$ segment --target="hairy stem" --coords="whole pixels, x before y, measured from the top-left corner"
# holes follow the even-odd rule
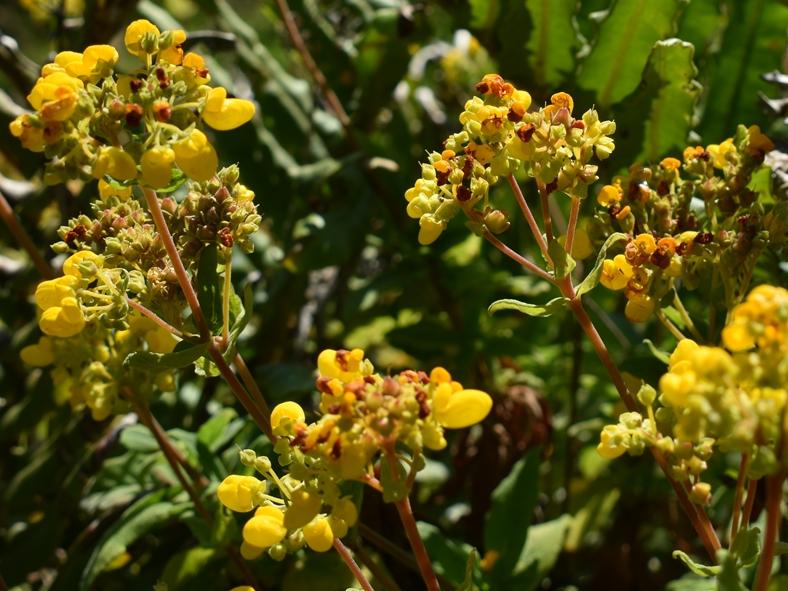
[[[551,258],[549,254],[548,248],[537,222],[531,210],[526,201],[520,185],[512,174],[507,177],[511,188],[526,221],[543,255],[548,262],[552,264]]]
[[[573,248],[581,204],[582,203],[580,199],[573,196],[571,199],[571,206],[566,235],[565,248],[566,252],[571,255]]]
[[[496,247],[502,253],[516,262],[535,275],[555,285],[555,279],[548,273],[539,267],[534,263],[512,249],[503,243],[496,237],[488,231],[484,231],[484,238]]]
[[[211,332],[203,313],[196,293],[178,251],[163,214],[156,192],[151,189],[143,187],[144,196],[158,233],[172,264],[179,284],[190,308],[196,325],[203,340],[207,341],[210,337]]]
[[[409,498],[407,496],[395,504],[401,521],[417,562],[420,572],[428,590],[431,591],[440,591],[440,586],[434,571],[424,543],[418,531]]]
[[[0,192],[0,218],[2,218],[9,230],[21,247],[25,250],[41,276],[45,279],[51,279],[55,276],[51,267],[38,250],[29,234],[20,223],[10,204],[6,199],[2,192]]]
[[[333,544],[335,549],[341,558],[345,563],[356,579],[365,591],[374,591],[373,587],[367,579],[363,572],[355,561],[349,549],[344,545],[340,539],[335,537]]]

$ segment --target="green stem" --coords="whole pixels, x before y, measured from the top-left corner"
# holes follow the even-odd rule
[[[666,316],[660,309],[656,314],[656,315],[661,324],[666,328],[677,341],[685,340],[687,338]]]
[[[674,305],[681,317],[685,325],[690,332],[690,333],[697,342],[701,343],[703,342],[703,338],[685,307],[678,293],[674,291]]]

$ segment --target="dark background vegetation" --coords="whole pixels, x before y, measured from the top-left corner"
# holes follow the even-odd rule
[[[258,103],[254,123],[214,138],[223,164],[237,162],[264,218],[254,254],[236,258],[237,290],[250,283],[254,292],[254,319],[242,339],[241,349],[269,400],[312,404],[314,359],[323,347],[363,347],[381,370],[443,365],[466,385],[487,389],[496,398],[493,413],[480,428],[456,435],[421,475],[415,495],[417,517],[433,525],[426,540],[440,572],[455,584],[462,580],[469,543],[484,554],[485,520],[492,492],[518,461],[523,497],[513,508],[513,524],[532,522],[519,581],[511,589],[655,590],[682,576],[686,568],[670,556],[675,547],[697,553],[699,549],[665,482],[648,459],[622,459],[610,466],[594,452],[599,430],[618,411],[616,394],[571,316],[536,319],[486,312],[493,299],[513,296],[541,302],[554,296],[457,222],[429,249],[416,244],[417,224],[406,217],[403,194],[419,174],[418,161],[457,128],[457,117],[479,77],[495,70],[530,92],[538,105],[559,89],[572,93],[578,111],[595,105],[603,118],[615,118],[617,151],[599,172],[603,182],[635,161],[648,162],[680,153],[686,144],[717,143],[734,134],[737,123],[758,124],[780,144],[785,138],[784,114],[786,5],[776,0],[522,0],[518,1],[292,0],[290,8],[306,43],[350,119],[344,125],[326,101],[288,35],[276,3],[235,0],[84,1],[84,9],[63,16],[54,2],[36,18],[19,3],[5,0],[0,7],[0,186],[47,257],[58,225],[88,207],[95,185],[41,186],[39,156],[22,150],[7,128],[44,63],[57,51],[110,42],[121,48],[125,24],[145,16],[163,28],[185,28],[192,48],[207,57],[214,82]],[[76,590],[81,581],[97,589],[151,589],[158,580],[173,589],[227,589],[242,580],[219,548],[240,541],[236,523],[224,516],[214,532],[200,526],[149,435],[130,414],[100,424],[53,403],[49,375],[23,367],[18,351],[38,337],[31,294],[38,278],[5,228],[0,227],[0,570],[10,588]],[[265,442],[221,382],[184,373],[178,392],[153,402],[153,412],[212,482],[238,469],[237,446],[265,450]],[[659,326],[634,326],[624,321],[621,298],[600,288],[586,297],[594,319],[622,369],[653,382],[664,367],[641,341],[648,337],[667,351],[674,344]],[[332,554],[253,563],[253,570],[265,589],[332,591],[350,585],[342,564]],[[367,494],[362,519],[372,532],[351,535],[405,590],[421,588],[413,571],[373,535],[376,530],[397,547],[407,548],[393,510]],[[137,528],[122,528],[124,510],[143,499],[161,510]],[[533,253],[526,226],[516,221],[504,239]],[[710,513],[723,524],[731,494],[719,485]],[[767,255],[757,278],[780,281],[777,261]],[[687,578],[670,586],[673,591],[710,589]],[[731,485],[730,465],[713,466],[719,483]],[[97,557],[113,558],[126,550],[127,558],[98,568]],[[515,204],[502,187],[497,197],[510,212]],[[703,301],[689,297],[690,310],[703,315]]]

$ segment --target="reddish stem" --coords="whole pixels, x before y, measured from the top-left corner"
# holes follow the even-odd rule
[[[532,262],[503,243],[499,239],[489,232],[485,230],[483,234],[485,239],[495,246],[498,250],[522,266],[533,274],[555,285],[555,280],[552,276]]]
[[[567,229],[565,247],[566,252],[571,255],[574,243],[581,204],[581,200],[573,195],[572,199],[569,219]]]
[[[51,279],[55,276],[51,267],[46,261],[37,248],[31,237],[20,223],[11,206],[1,191],[0,193],[0,216],[3,220],[11,233],[20,245],[27,253],[41,276],[45,279]]]
[[[514,176],[511,173],[508,177],[508,181],[523,215],[526,220],[537,243],[545,259],[552,265],[551,258],[549,254],[548,248],[537,222],[525,198],[521,188]]]
[[[780,524],[782,520],[781,507],[782,488],[785,477],[784,472],[776,475],[767,477],[766,484],[766,525],[763,546],[760,557],[753,591],[766,591],[769,583],[777,539],[779,535]]]
[[[749,462],[749,454],[742,454],[738,474],[731,519],[730,544],[733,544],[738,532],[740,512],[744,490],[744,483],[746,479],[746,474]]]
[[[127,296],[126,300],[129,306],[152,321],[159,326],[170,333],[179,338],[184,338],[184,333],[167,322],[147,307]]]
[[[395,503],[401,521],[417,562],[422,577],[429,591],[440,591],[440,586],[422,539],[418,531],[408,496]]]
[[[355,561],[350,551],[342,542],[339,538],[334,538],[333,544],[335,549],[364,590],[365,591],[374,591],[373,587],[367,579],[363,572]]]

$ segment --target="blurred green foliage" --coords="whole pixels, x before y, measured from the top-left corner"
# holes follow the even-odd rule
[[[96,186],[43,187],[37,174],[41,161],[11,137],[6,124],[19,112],[40,67],[55,51],[120,40],[127,21],[144,16],[164,28],[182,27],[190,33],[189,46],[207,57],[213,79],[236,95],[257,101],[259,115],[252,124],[214,139],[223,164],[237,162],[265,220],[253,254],[235,259],[236,293],[249,288],[255,307],[239,345],[269,401],[313,402],[313,359],[323,347],[363,347],[382,370],[444,365],[464,383],[493,392],[497,406],[482,427],[461,435],[419,476],[416,513],[438,572],[451,588],[471,589],[484,578],[492,589],[661,589],[685,570],[670,554],[675,547],[698,552],[691,530],[680,518],[667,485],[648,462],[621,460],[615,472],[593,451],[600,426],[615,412],[616,394],[572,319],[561,312],[548,320],[486,311],[491,301],[507,296],[546,303],[548,286],[529,277],[457,223],[431,249],[417,246],[417,227],[405,217],[403,191],[411,185],[424,152],[439,147],[480,76],[494,70],[530,91],[538,105],[558,89],[570,92],[582,109],[595,104],[603,118],[617,119],[616,151],[600,172],[603,181],[632,163],[676,155],[688,144],[720,142],[734,132],[736,123],[757,124],[784,146],[785,127],[765,98],[779,99],[781,90],[762,75],[783,69],[788,8],[779,0],[527,0],[521,1],[291,0],[291,11],[310,51],[351,119],[343,125],[294,47],[275,3],[246,0],[86,0],[72,15],[46,9],[38,19],[12,0],[0,5],[0,187],[48,259],[58,224],[86,208]],[[8,586],[23,589],[151,589],[158,581],[171,589],[227,589],[244,577],[224,551],[239,544],[238,525],[214,501],[211,487],[238,467],[237,446],[264,451],[267,444],[220,381],[183,373],[177,393],[154,401],[153,412],[183,453],[210,481],[205,498],[214,520],[210,529],[198,518],[151,436],[131,414],[101,425],[54,404],[48,375],[23,368],[17,352],[36,338],[35,311],[30,295],[38,278],[5,228],[0,230],[0,573]],[[379,573],[372,578],[381,589],[416,589],[420,584],[393,510],[369,497],[350,545],[364,548]],[[669,351],[672,339],[657,325],[635,328],[624,320],[620,298],[600,290],[585,297],[615,358],[627,372],[652,381],[664,368],[642,339]],[[334,553],[275,562],[265,558],[249,565],[262,589],[333,591],[354,584]],[[766,254],[756,276],[784,284],[778,256]],[[524,251],[535,252],[524,223],[515,222],[506,239]],[[709,511],[723,524],[730,501],[721,491]],[[669,584],[673,591],[711,588],[686,576]],[[712,467],[724,482],[733,465]],[[689,299],[690,311],[703,311],[703,301]]]

